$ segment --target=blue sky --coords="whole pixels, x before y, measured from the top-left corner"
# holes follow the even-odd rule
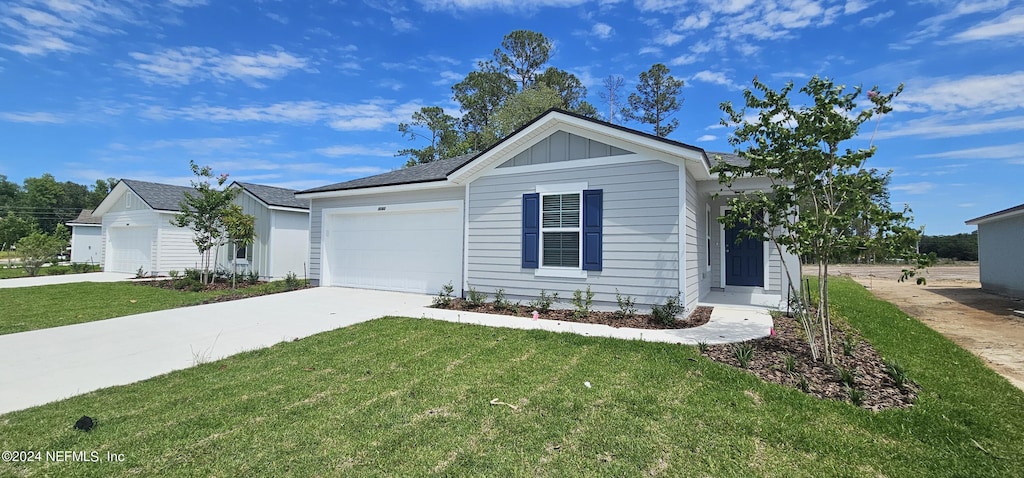
[[[1024,202],[1024,3],[1018,1],[722,0],[585,1],[581,0],[253,1],[6,0],[0,9],[0,173],[17,182],[48,172],[63,180],[88,184],[110,176],[188,185],[190,158],[240,180],[303,189],[400,168],[405,161],[393,152],[410,145],[396,128],[421,106],[438,105],[457,115],[449,88],[496,48],[504,35],[515,29],[539,30],[555,42],[551,64],[576,74],[590,89],[590,101],[606,112],[598,96],[603,77],[622,74],[630,92],[640,72],[661,61],[685,82],[679,128],[669,137],[713,151],[731,151],[718,103],[739,101],[754,75],[776,88],[791,80],[800,85],[816,73],[841,83],[890,90],[905,83],[894,113],[879,121],[873,142],[880,150],[869,166],[893,170],[892,199],[895,205],[909,204],[928,234],[948,234],[973,230],[962,221]],[[852,146],[867,146],[873,123]]]

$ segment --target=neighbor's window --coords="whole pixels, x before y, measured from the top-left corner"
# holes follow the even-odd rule
[[[542,206],[541,217],[541,265],[545,267],[567,267],[576,268],[580,266],[581,235],[580,231],[581,209],[581,193],[572,193],[570,194],[548,194],[541,197]]]
[[[711,252],[711,229],[712,225],[711,208],[709,204],[706,208],[706,235],[707,247],[706,251],[707,261],[707,270],[710,270],[712,265]]]

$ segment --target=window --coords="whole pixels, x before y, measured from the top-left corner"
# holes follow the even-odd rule
[[[603,189],[586,189],[586,183],[581,184],[536,187],[540,192],[524,194],[522,198],[522,269],[536,269],[536,274],[563,277],[586,277],[585,271],[602,271],[603,263]],[[575,186],[579,192],[565,192],[572,191]]]
[[[546,267],[563,267],[578,268],[580,264],[581,242],[581,193],[572,193],[570,194],[549,194],[541,196],[542,207],[541,230],[541,266]]]

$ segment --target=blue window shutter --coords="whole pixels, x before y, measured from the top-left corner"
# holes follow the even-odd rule
[[[540,195],[537,193],[523,194],[522,221],[522,268],[537,269],[539,264],[540,207]]]
[[[598,271],[602,270],[602,259],[603,241],[602,237],[603,189],[583,190],[583,270],[591,270]]]

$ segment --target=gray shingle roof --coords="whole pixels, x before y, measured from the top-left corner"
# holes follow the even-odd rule
[[[121,180],[144,201],[148,205],[153,209],[157,210],[172,211],[176,212],[180,210],[180,203],[185,197],[185,193],[193,191],[194,188],[127,179]]]
[[[78,217],[73,220],[67,222],[68,224],[89,225],[102,225],[102,218],[97,216],[92,216],[93,209],[82,209]]]
[[[1012,207],[989,214],[965,221],[965,223],[969,225],[973,225],[978,222],[983,221],[1005,215],[1013,213],[1018,213],[1024,211],[1024,204]]]
[[[716,157],[720,157],[720,161],[732,166],[745,166],[749,165],[749,161],[733,153],[721,152],[707,152],[706,154],[713,163],[717,162]]]
[[[477,154],[466,154],[459,156],[440,160],[428,163],[400,169],[377,175],[305,190],[299,193],[310,193],[357,189],[383,186],[407,184],[445,180],[449,174],[474,158]]]
[[[285,188],[241,182],[234,182],[254,196],[268,205],[273,206],[303,209],[309,210],[309,200],[304,200],[295,198],[295,190]]]

